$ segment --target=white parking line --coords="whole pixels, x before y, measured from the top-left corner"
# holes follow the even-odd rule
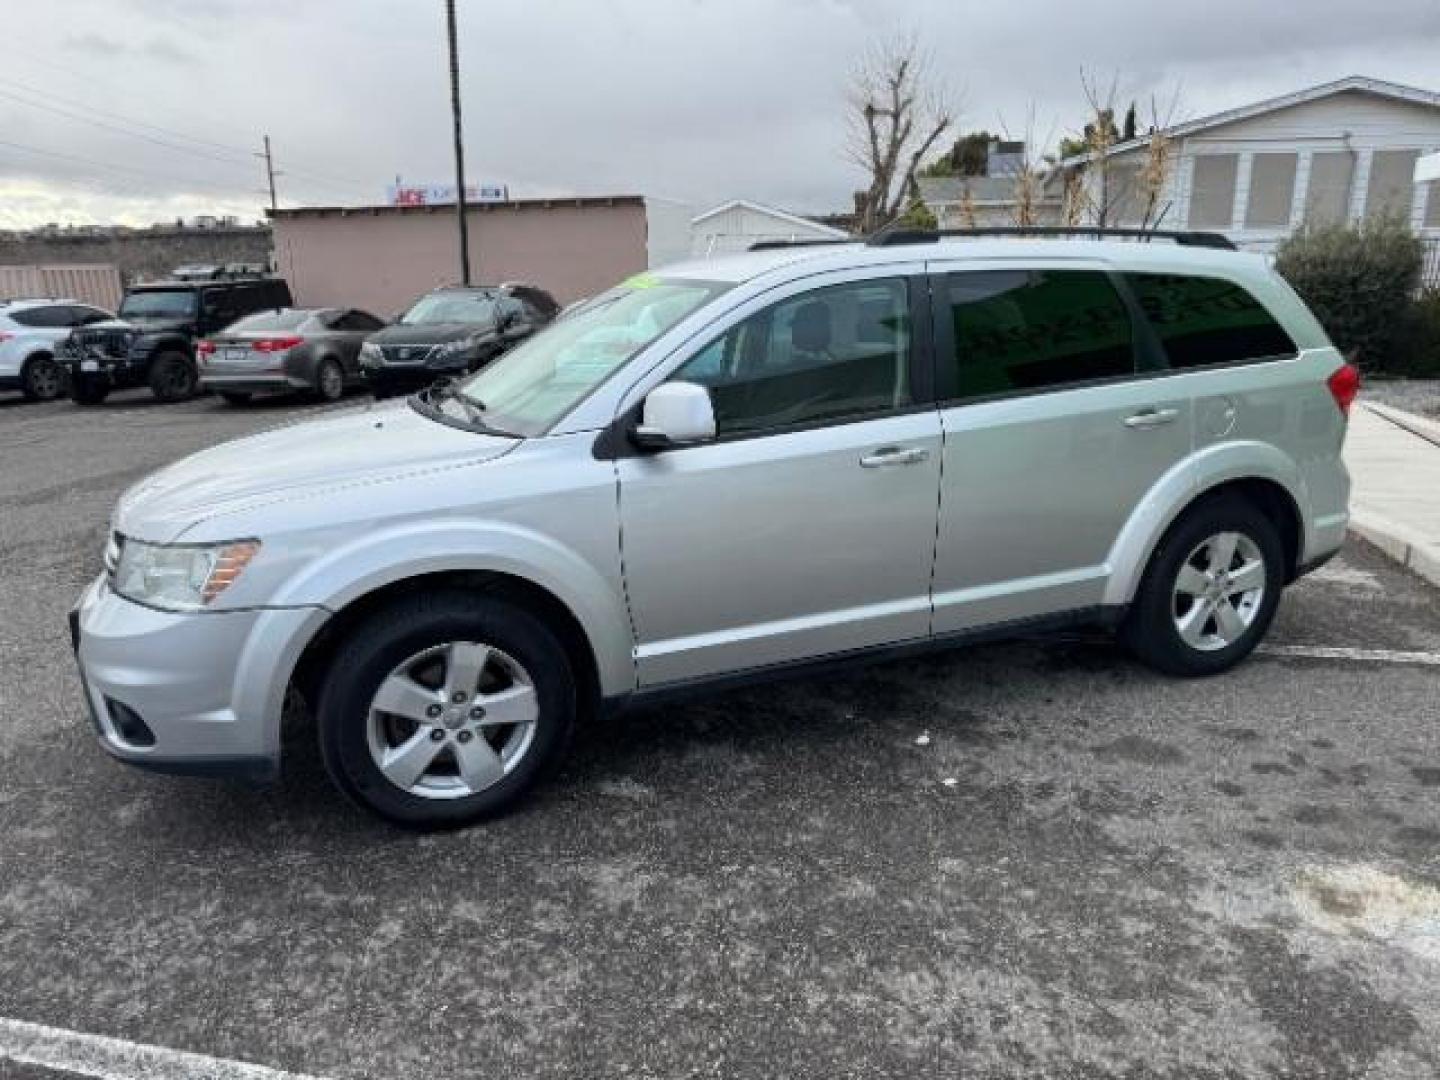
[[[0,1017],[0,1060],[100,1080],[321,1080],[317,1078],[258,1065]]]
[[[1285,658],[1340,660],[1407,665],[1440,666],[1440,653],[1368,649],[1342,647],[1271,644],[1261,644],[1256,649],[1256,654]]]

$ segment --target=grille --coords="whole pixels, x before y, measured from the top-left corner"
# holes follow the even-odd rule
[[[419,364],[424,363],[435,346],[423,345],[386,345],[380,347],[386,364]]]
[[[70,344],[82,352],[89,351],[99,351],[111,357],[125,357],[128,353],[132,333],[122,329],[77,329],[71,333]]]

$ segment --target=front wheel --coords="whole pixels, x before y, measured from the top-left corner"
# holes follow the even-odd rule
[[[1156,549],[1121,631],[1123,640],[1142,661],[1166,673],[1184,676],[1213,675],[1229,669],[1249,655],[1265,634],[1273,618],[1285,580],[1283,547],[1274,523],[1253,504],[1239,497],[1223,496],[1197,504],[1177,521]]]
[[[543,622],[519,607],[481,594],[456,591],[418,596],[385,610],[361,625],[334,657],[321,695],[318,713],[321,749],[328,773],[339,788],[365,808],[397,824],[418,828],[452,827],[495,815],[513,806],[564,753],[576,712],[576,688],[566,652]]]
[[[71,381],[70,395],[73,402],[81,406],[95,406],[104,402],[109,395],[110,387],[102,381],[89,379],[82,376],[74,376]]]

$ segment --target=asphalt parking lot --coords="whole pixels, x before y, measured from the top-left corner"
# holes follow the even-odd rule
[[[326,1077],[542,1076],[909,1077],[1434,1077],[1440,1063],[1440,595],[1359,546],[1289,593],[1266,654],[1217,680],[1181,683],[1144,671],[1105,642],[1073,637],[1011,643],[860,669],[851,676],[762,688],[597,723],[579,734],[570,764],[517,814],[481,829],[417,838],[363,817],[329,788],[303,723],[290,732],[285,778],[266,790],[145,775],[116,766],[91,743],[66,638],[64,612],[97,568],[110,507],[123,487],[180,454],[309,411],[287,403],[234,410],[208,398],[172,407],[123,393],[99,409],[0,402],[0,1076],[81,1075],[23,1064],[13,1021]]]

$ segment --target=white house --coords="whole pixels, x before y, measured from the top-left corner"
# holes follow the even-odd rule
[[[1158,204],[1161,228],[1219,231],[1246,248],[1268,250],[1307,220],[1319,222],[1357,221],[1383,212],[1400,213],[1421,235],[1440,239],[1440,184],[1414,184],[1414,166],[1419,155],[1440,150],[1440,94],[1367,77],[1353,76],[1174,126],[1167,131],[1173,142],[1174,165]],[[1108,153],[1109,226],[1138,225],[1140,211],[1134,185],[1148,145],[1148,136],[1117,145]],[[1091,206],[1098,204],[1098,171],[1090,154],[1062,161],[1061,169],[1085,168]]]
[[[712,208],[691,220],[691,252],[693,256],[702,257],[745,251],[753,244],[760,241],[843,240],[851,238],[843,231],[791,213],[746,200],[734,200]]]
[[[987,148],[986,176],[919,177],[917,181],[920,197],[934,214],[940,228],[991,227],[1006,227],[1015,225],[1017,183],[1026,163],[1026,143],[995,140]],[[1037,186],[1032,211],[1037,224],[1058,225],[1062,218],[1061,185]]]

